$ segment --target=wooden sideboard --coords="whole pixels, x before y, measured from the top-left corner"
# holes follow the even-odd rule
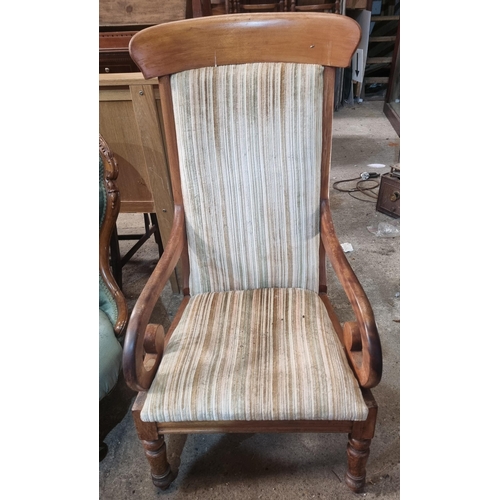
[[[99,74],[99,131],[111,148],[118,163],[119,175],[116,183],[120,192],[121,204],[120,213],[155,213],[163,246],[165,246],[172,227],[173,217],[173,198],[170,188],[170,180],[162,122],[157,79],[145,80],[141,73]],[[173,274],[170,281],[174,292],[180,292],[181,272],[180,266]]]
[[[103,31],[99,33],[99,73],[126,73],[141,72],[131,58],[128,50],[128,46],[131,38],[138,31],[134,30],[115,31]]]

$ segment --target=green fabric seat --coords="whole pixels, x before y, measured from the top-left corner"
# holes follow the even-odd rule
[[[121,368],[122,348],[115,335],[112,324],[105,312],[100,309],[99,312],[99,400],[109,393],[118,380],[119,372]]]

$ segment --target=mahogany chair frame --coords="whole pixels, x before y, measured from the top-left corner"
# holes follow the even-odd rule
[[[175,209],[172,231],[163,255],[139,297],[131,315],[125,341],[123,363],[125,377],[130,387],[139,392],[132,410],[137,431],[150,465],[153,482],[159,488],[166,489],[175,477],[167,461],[164,435],[173,433],[270,432],[320,432],[348,433],[346,485],[354,491],[361,491],[364,485],[369,448],[375,429],[377,406],[370,389],[379,383],[382,372],[382,357],[380,341],[371,305],[344,253],[335,232],[329,205],[329,186],[334,100],[335,67],[347,67],[360,40],[361,30],[355,21],[345,16],[317,13],[253,13],[205,17],[174,22],[145,29],[134,36],[130,43],[131,56],[146,78],[158,77]],[[320,210],[320,257],[318,293],[325,306],[334,328],[344,347],[348,361],[358,381],[369,411],[366,421],[240,421],[155,423],[143,422],[140,417],[141,408],[161,360],[162,354],[190,299],[189,284],[189,262],[170,79],[170,75],[182,71],[204,67],[255,62],[272,62],[318,64],[324,67],[321,176],[320,198],[317,205]],[[183,300],[166,336],[161,325],[148,324],[155,304],[179,260],[183,268]],[[331,263],[352,307],[356,321],[341,324],[327,296],[326,256]]]
[[[104,283],[111,293],[116,303],[118,311],[118,318],[114,327],[115,334],[118,336],[124,335],[128,317],[128,309],[126,300],[116,280],[110,265],[110,247],[114,230],[116,226],[116,222],[120,209],[120,194],[115,182],[118,176],[118,166],[115,158],[109,146],[100,133],[99,135],[99,153],[103,162],[104,168],[104,178],[107,202],[103,221],[100,228],[99,241],[99,270]]]
[[[99,133],[99,153],[103,163],[106,204],[99,235],[99,270],[102,281],[112,295],[117,308],[117,317],[113,327],[115,334],[119,339],[123,339],[128,319],[128,307],[124,296],[115,278],[110,265],[110,243],[120,208],[120,194],[115,183],[118,176],[118,166],[112,151],[103,137]],[[107,446],[104,440],[109,431],[124,417],[123,409],[125,403],[129,407],[133,392],[121,390],[123,385],[126,389],[123,373],[120,372],[115,386],[99,401],[99,460],[103,460],[107,453]],[[124,393],[128,396],[128,401],[124,401]]]

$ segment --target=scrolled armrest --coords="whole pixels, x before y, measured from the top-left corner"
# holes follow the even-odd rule
[[[382,373],[382,357],[380,341],[371,305],[364,291],[348,261],[334,231],[334,226],[327,199],[321,201],[321,236],[325,251],[344,290],[353,309],[357,322],[346,322],[343,329],[345,346],[348,358],[361,386],[365,388],[375,387],[379,383]]]
[[[123,352],[123,368],[125,379],[129,387],[137,391],[144,391],[149,388],[155,375],[161,360],[163,352],[163,341],[165,334],[162,326],[158,325],[148,324],[155,305],[179,260],[185,242],[184,231],[184,208],[177,204],[174,209],[174,219],[171,233],[164,251],[158,263],[140,295],[131,314],[125,338]]]

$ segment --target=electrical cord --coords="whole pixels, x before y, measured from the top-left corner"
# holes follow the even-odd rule
[[[369,172],[363,172],[359,177],[337,181],[333,184],[333,188],[341,192],[346,192],[352,197],[358,200],[373,203],[377,202],[368,199],[364,199],[353,195],[353,193],[360,193],[376,200],[378,195],[373,190],[379,187],[380,182],[372,180],[381,176],[380,174],[375,172],[367,173]],[[357,181],[355,188],[348,188],[344,189],[337,186],[340,184],[350,182],[354,182],[352,181]],[[362,186],[363,183],[368,182],[375,182],[375,185],[367,187]]]

